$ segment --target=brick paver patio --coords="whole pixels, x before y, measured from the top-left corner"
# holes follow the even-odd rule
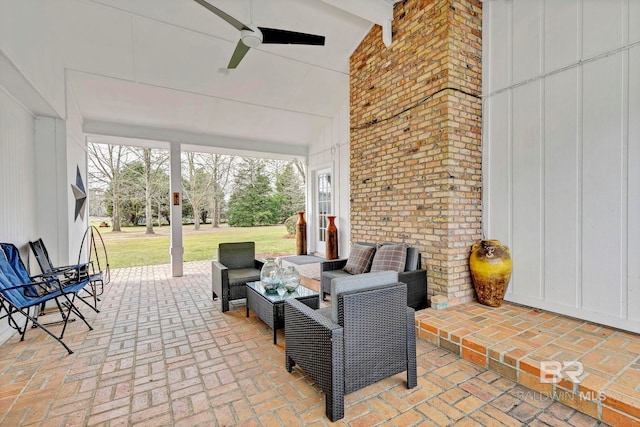
[[[635,334],[581,320],[506,302],[499,308],[486,307],[478,303],[468,303],[442,310],[423,310],[417,316],[418,336],[422,339],[449,350],[479,365],[490,369],[527,387],[551,396],[573,408],[611,424],[628,426],[640,424],[640,336]],[[563,363],[568,363],[565,373],[555,368]],[[540,381],[541,375],[547,376],[547,382]]]
[[[245,317],[244,303],[235,304],[229,313],[222,314],[218,303],[210,300],[210,264],[206,262],[186,263],[184,278],[170,278],[168,265],[140,267],[116,270],[101,304],[101,314],[86,312],[95,330],[89,332],[80,321],[70,325],[65,340],[76,353],[70,355],[57,343],[39,330],[29,330],[24,343],[14,337],[0,347],[0,426],[144,425],[155,426],[258,426],[331,425],[324,415],[324,395],[301,372],[287,373],[284,366],[285,335],[281,330],[277,345],[272,345],[271,332],[256,316]],[[390,425],[398,426],[419,425],[429,426],[546,425],[590,426],[601,425],[598,421],[571,408],[423,340],[417,340],[418,387],[407,391],[403,373],[346,396],[345,419],[335,424],[359,426]]]

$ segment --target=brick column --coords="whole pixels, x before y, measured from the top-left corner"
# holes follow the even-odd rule
[[[393,44],[387,49],[382,42],[380,27],[374,27],[350,58],[351,241],[405,242],[420,249],[428,272],[429,294],[445,296],[449,305],[470,301],[474,297],[468,266],[468,255],[472,243],[481,238],[481,99],[481,3],[476,0],[407,0],[394,5]]]

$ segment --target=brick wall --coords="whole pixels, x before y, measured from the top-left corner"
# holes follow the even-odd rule
[[[473,293],[468,266],[468,255],[472,243],[481,238],[481,99],[481,3],[477,0],[407,0],[394,5],[393,44],[388,48],[383,45],[380,27],[374,26],[350,58],[350,125],[351,241],[405,242],[420,249],[428,273],[429,295],[446,295],[450,304],[471,301]]]

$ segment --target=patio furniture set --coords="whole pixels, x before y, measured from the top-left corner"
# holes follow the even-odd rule
[[[316,383],[325,394],[327,416],[332,422],[344,417],[344,395],[360,389],[383,379],[407,371],[407,389],[417,386],[415,326],[415,308],[426,308],[426,271],[420,268],[420,254],[416,249],[402,245],[385,244],[379,247],[369,244],[355,244],[348,260],[322,262],[321,291],[323,301],[328,293],[332,296],[331,307],[319,308],[319,293],[300,285],[292,294],[281,295],[267,292],[260,282],[260,260],[256,259],[253,242],[220,244],[219,260],[212,262],[212,291],[214,299],[220,298],[223,312],[229,311],[229,300],[246,298],[246,314],[252,311],[273,330],[273,342],[277,342],[276,329],[284,327],[286,337],[285,366],[290,373],[296,364]]]

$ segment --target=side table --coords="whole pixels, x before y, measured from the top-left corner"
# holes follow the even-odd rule
[[[275,292],[271,293],[266,292],[260,281],[256,282],[247,282],[247,292],[246,315],[249,318],[249,310],[253,311],[257,316],[273,330],[273,343],[277,344],[277,329],[284,329],[284,301],[290,298],[294,298],[314,309],[319,309],[319,293],[312,290],[301,285],[293,292],[288,292],[282,296]]]

